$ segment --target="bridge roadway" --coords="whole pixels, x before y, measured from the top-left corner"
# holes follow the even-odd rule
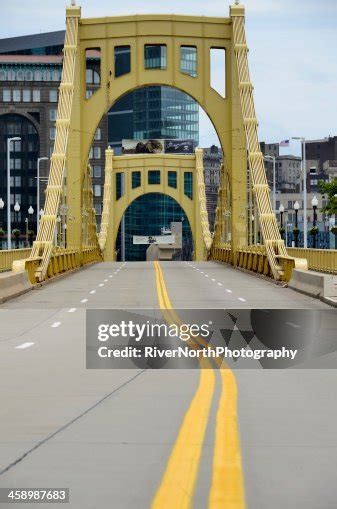
[[[332,370],[235,370],[238,388],[238,428],[230,430],[234,441],[224,448],[217,431],[222,411],[231,423],[232,381],[220,379],[219,370],[85,370],[85,308],[158,308],[160,300],[158,274],[160,269],[168,296],[175,308],[329,308],[323,303],[218,263],[161,262],[159,270],[150,263],[105,263],[93,265],[24,295],[1,306],[0,353],[0,487],[70,488],[70,508],[88,509],[112,507],[118,509],[143,509],[151,507],[163,509],[220,507],[262,509],[311,509],[335,507],[337,491],[336,482],[337,411],[335,401],[337,374]],[[235,441],[235,432],[240,436],[246,506],[240,490],[240,467],[228,465],[235,484],[234,501],[226,499],[226,505],[217,505],[215,501],[229,483],[221,468],[221,454],[240,454],[240,447]],[[10,503],[9,508],[20,507]]]

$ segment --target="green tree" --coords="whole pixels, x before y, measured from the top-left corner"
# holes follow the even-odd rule
[[[324,212],[331,216],[337,214],[337,178],[336,178],[330,182],[326,182],[320,181],[319,186],[321,193],[328,196],[328,202],[326,206],[322,209],[322,212]]]

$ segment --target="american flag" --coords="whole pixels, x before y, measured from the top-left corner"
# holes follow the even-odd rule
[[[289,147],[290,141],[288,140],[285,140],[281,141],[279,145],[281,146],[279,147]]]

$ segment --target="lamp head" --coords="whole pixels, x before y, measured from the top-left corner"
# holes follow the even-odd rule
[[[19,212],[20,210],[20,206],[18,202],[16,202],[14,206],[14,210],[15,212]]]
[[[317,207],[318,205],[318,200],[316,196],[314,196],[311,201],[311,203],[313,207]]]
[[[282,213],[284,213],[285,208],[284,208],[283,204],[280,204],[279,208],[279,212]]]
[[[28,210],[28,212],[31,216],[34,212],[34,210],[32,206],[30,206]]]
[[[294,210],[297,211],[299,210],[300,206],[298,201],[297,200],[294,204]]]
[[[0,210],[2,210],[3,209],[5,204],[2,198],[0,198]]]

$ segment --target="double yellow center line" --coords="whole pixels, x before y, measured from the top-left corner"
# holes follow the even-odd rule
[[[237,390],[235,378],[232,371],[222,367],[219,362],[218,369],[213,368],[209,361],[200,359],[200,377],[198,386],[193,398],[186,412],[176,440],[167,463],[165,471],[152,503],[151,509],[187,509],[192,508],[205,435],[215,390],[216,373],[220,373],[221,381],[221,393],[218,403],[215,428],[215,435],[211,483],[208,500],[208,509],[245,509],[242,466],[237,419]],[[166,320],[170,323],[181,323],[180,319],[173,309],[168,293],[162,270],[159,262],[154,262],[156,277],[156,282],[159,305]],[[196,340],[200,345],[202,341]]]

